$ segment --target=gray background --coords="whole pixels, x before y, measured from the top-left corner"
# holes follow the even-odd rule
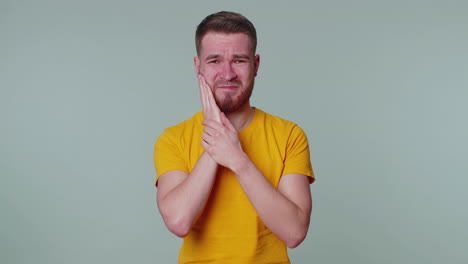
[[[200,109],[197,84],[192,61],[195,52],[193,38],[195,27],[207,14],[222,10],[233,10],[246,15],[257,26],[261,64],[252,100],[253,106],[299,123],[308,134],[317,181],[311,186],[314,202],[311,226],[306,241],[290,253],[293,263],[468,263],[467,201],[468,69],[468,1],[334,1],[228,2],[167,3],[145,0],[125,1],[97,0],[65,1],[1,0],[0,5],[0,263],[175,263],[181,241],[166,229],[155,205],[154,170],[152,160],[153,144],[164,128],[184,120]]]

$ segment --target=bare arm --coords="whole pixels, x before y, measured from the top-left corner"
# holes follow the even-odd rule
[[[217,165],[215,161],[211,159],[208,154],[203,153],[190,174],[183,171],[170,171],[161,175],[158,181],[157,204],[166,225],[170,231],[180,237],[186,236],[189,232],[194,222],[196,221],[203,210],[209,195],[216,175]]]
[[[176,170],[167,172],[161,175],[158,180],[157,204],[160,212],[168,229],[179,237],[184,237],[189,233],[191,228],[203,210],[212,188],[215,178],[218,165],[205,151],[195,165],[190,174],[183,171]],[[205,120],[207,118],[221,122],[221,113],[215,102],[213,95],[210,88],[203,77],[199,75],[200,98]]]
[[[290,174],[282,176],[279,185],[278,190],[274,188],[250,160],[247,158],[244,162],[239,164],[238,168],[233,169],[243,189],[265,225],[283,241],[288,247],[293,248],[299,245],[306,237],[309,225],[312,206],[311,196],[308,177],[300,174]]]
[[[202,145],[206,151],[217,163],[230,169],[235,173],[241,186],[260,217],[266,226],[291,248],[295,247],[303,241],[306,235],[308,230],[312,205],[311,196],[308,177],[300,174],[290,174],[282,176],[277,190],[274,188],[257,168],[242,149],[235,129],[226,117],[222,113],[222,124],[209,120],[204,120],[205,128]],[[225,153],[231,153],[226,156]]]

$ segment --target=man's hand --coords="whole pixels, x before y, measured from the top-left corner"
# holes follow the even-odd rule
[[[206,126],[202,135],[203,140],[200,144],[211,157],[214,160],[219,164],[230,169],[241,164],[243,159],[245,158],[245,154],[243,150],[236,130],[225,115],[221,112],[221,123],[216,122],[213,120],[206,119],[201,123]]]
[[[206,82],[205,78],[200,73],[198,76],[199,87],[200,89],[200,99],[201,101],[204,118],[205,120],[209,120],[211,119],[221,123],[221,112],[217,105],[212,91],[210,87]]]

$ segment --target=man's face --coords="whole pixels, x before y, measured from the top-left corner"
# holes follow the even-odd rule
[[[212,89],[217,104],[222,112],[231,112],[235,111],[248,102],[254,86],[254,81],[259,65],[259,55],[254,55],[249,38],[245,33],[234,33],[208,32],[202,39],[200,52],[199,56],[194,58],[196,71],[205,77],[206,81]]]

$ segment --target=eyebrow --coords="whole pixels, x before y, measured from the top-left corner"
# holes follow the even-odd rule
[[[211,54],[209,55],[205,58],[205,62],[206,61],[213,59],[218,58],[221,56],[218,54]]]
[[[210,59],[215,59],[221,57],[221,55],[219,54],[212,54],[208,55],[205,59],[205,61],[212,60]],[[239,58],[247,59],[250,60],[250,56],[246,54],[234,54],[233,57],[238,59]]]
[[[249,59],[250,61],[250,56],[246,54],[234,54],[234,57],[237,58]]]

